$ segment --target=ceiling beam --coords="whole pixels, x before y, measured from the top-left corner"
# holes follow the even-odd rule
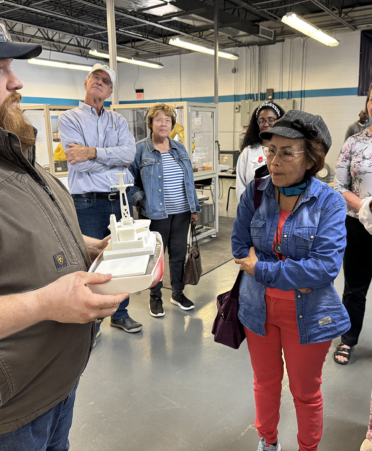
[[[4,0],[2,4],[12,6],[17,6],[21,9],[23,9],[41,14],[41,15],[50,16],[63,20],[80,24],[80,25],[84,25],[93,29],[96,28],[101,29],[107,31],[107,26],[105,26],[91,22],[57,13],[57,12],[44,9],[40,9],[20,4],[14,1]]]
[[[36,8],[30,7],[23,5],[19,5],[20,8],[32,11],[42,15],[51,16],[59,18],[59,19],[81,24],[85,25],[87,28],[91,28],[94,32],[94,28],[97,28],[107,32],[107,26],[105,26],[80,19],[62,15],[55,12],[44,10],[40,10]],[[127,32],[120,29],[118,29],[116,33],[132,37],[133,38],[147,41],[159,44],[160,45],[169,46],[169,44],[142,36],[141,34]],[[6,0],[2,3],[9,5],[18,5],[17,3],[9,1],[10,0]]]
[[[48,27],[43,26],[42,28],[46,30],[58,33],[61,33],[67,36],[69,36],[84,39],[91,39],[92,41],[100,43],[108,46],[108,42],[106,41],[95,38],[91,38],[86,36],[60,30]],[[28,26],[35,28],[41,28],[39,25],[33,24],[29,22],[25,22],[20,20],[15,20],[7,18],[5,21]],[[140,51],[139,49],[125,45],[121,44],[117,44],[117,47],[132,51],[133,52]],[[150,54],[156,56],[161,55],[157,52],[144,51],[143,54],[138,54],[138,56],[144,57],[145,54]]]
[[[318,0],[310,0],[311,2],[333,17],[341,23],[355,32],[356,29],[357,28],[347,22],[335,13],[321,2]]]
[[[2,16],[8,13],[11,13],[19,9],[22,9],[20,8],[22,7],[18,6],[14,8],[6,11],[4,13],[2,10],[1,14]],[[50,1],[51,0],[43,0],[38,2],[37,2],[33,4],[34,6],[37,5]]]
[[[10,5],[18,5],[22,9],[28,10],[43,15],[49,16],[56,17],[62,20],[68,21],[84,25],[94,31],[94,28],[103,30],[103,31],[107,32],[107,26],[98,24],[69,16],[62,15],[52,11],[46,10],[39,10],[39,9],[19,4],[15,2],[7,0],[4,0],[3,4]],[[115,31],[119,34],[125,35],[133,38],[143,40],[165,46],[169,46],[170,44],[152,38],[146,37],[142,35],[137,33],[133,33],[125,31],[119,28]],[[81,2],[83,0],[77,0]],[[151,26],[153,24],[150,22]]]
[[[16,31],[12,30],[11,29],[10,34],[19,37],[21,37],[32,40],[39,40],[43,41],[47,43],[64,46],[66,46],[82,50],[86,50],[88,53],[90,49],[89,47],[85,47],[75,44],[69,43],[62,41],[57,41],[53,39],[48,36],[47,37],[34,35],[30,35],[25,33],[23,33]],[[90,56],[90,57],[94,59],[94,56]],[[39,29],[38,32],[42,32]]]
[[[233,3],[245,9],[250,12],[260,16],[262,18],[269,20],[273,20],[277,22],[281,22],[281,18],[272,13],[263,11],[258,8],[255,7],[252,3],[242,0],[229,0]],[[273,0],[276,1],[278,0]]]
[[[150,37],[147,37],[137,33],[126,31],[123,29],[119,29],[119,30],[121,33],[133,38],[138,39],[144,40],[149,42],[173,48],[173,46],[165,42],[154,39]]]

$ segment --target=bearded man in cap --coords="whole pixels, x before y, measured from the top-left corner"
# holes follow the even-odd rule
[[[86,284],[106,283],[112,275],[86,273],[92,261],[105,246],[104,241],[82,236],[71,197],[61,183],[35,162],[35,142],[36,131],[25,119],[19,106],[21,97],[18,91],[24,86],[11,70],[12,59],[24,59],[36,57],[43,51],[41,45],[13,43],[4,23],[0,22],[0,268],[0,450],[5,451],[65,451],[69,449],[68,434],[70,428],[77,384],[88,360],[94,338],[95,319],[112,315],[127,295],[105,296],[93,294]]]
[[[68,180],[70,192],[73,197],[81,230],[83,234],[102,240],[109,234],[108,227],[110,220],[110,215],[114,214],[119,222],[122,216],[120,204],[120,194],[118,190],[111,190],[112,186],[119,184],[118,173],[124,173],[123,180],[125,184],[133,183],[133,178],[127,168],[133,162],[136,150],[134,137],[129,130],[126,120],[118,112],[104,109],[104,102],[111,96],[116,79],[116,73],[106,65],[97,64],[92,67],[84,82],[86,93],[84,102],[79,102],[79,107],[64,112],[59,118],[58,122],[62,145],[65,150],[68,163]],[[129,302],[129,298],[120,305],[116,313],[111,318],[110,325],[131,333],[140,332],[143,325],[129,317],[127,309]],[[100,336],[100,321],[96,325],[96,336]],[[133,217],[133,207],[128,193],[130,211]]]

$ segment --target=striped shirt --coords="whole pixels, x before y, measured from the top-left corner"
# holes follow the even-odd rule
[[[172,215],[186,212],[190,210],[189,204],[187,199],[184,178],[184,173],[182,168],[179,164],[169,152],[161,153],[163,166],[164,188],[164,196],[166,211],[168,215]]]

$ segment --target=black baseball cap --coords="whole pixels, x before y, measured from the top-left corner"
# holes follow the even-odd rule
[[[283,137],[295,139],[298,138],[302,138],[313,139],[318,137],[322,138],[326,153],[328,152],[332,144],[332,139],[327,126],[321,116],[312,114],[297,110],[290,110],[269,129],[260,133],[260,138],[270,140],[273,134],[278,135]]]
[[[6,27],[6,24],[2,21],[0,21],[0,59],[26,59],[38,57],[42,51],[42,46],[37,44],[17,43],[12,42],[11,36]]]

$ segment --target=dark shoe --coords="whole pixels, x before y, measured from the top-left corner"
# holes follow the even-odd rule
[[[336,348],[336,349],[333,355],[334,360],[337,364],[342,365],[346,365],[348,364],[350,360],[350,356],[353,349],[352,347],[346,348],[344,347],[349,345],[346,345],[341,342]],[[341,361],[336,357],[342,357],[346,359],[345,361]]]
[[[119,319],[115,319],[111,318],[110,326],[120,328],[129,333],[136,333],[141,331],[143,327],[143,325],[135,321],[131,318],[129,316],[124,318]]]
[[[185,310],[191,310],[195,308],[195,307],[194,303],[187,298],[182,292],[179,296],[172,295],[170,302],[173,304],[178,305],[180,309]]]
[[[150,302],[149,306],[150,310],[150,315],[154,317],[161,317],[165,315],[165,311],[164,311],[162,303],[162,299],[157,297],[150,297]]]

